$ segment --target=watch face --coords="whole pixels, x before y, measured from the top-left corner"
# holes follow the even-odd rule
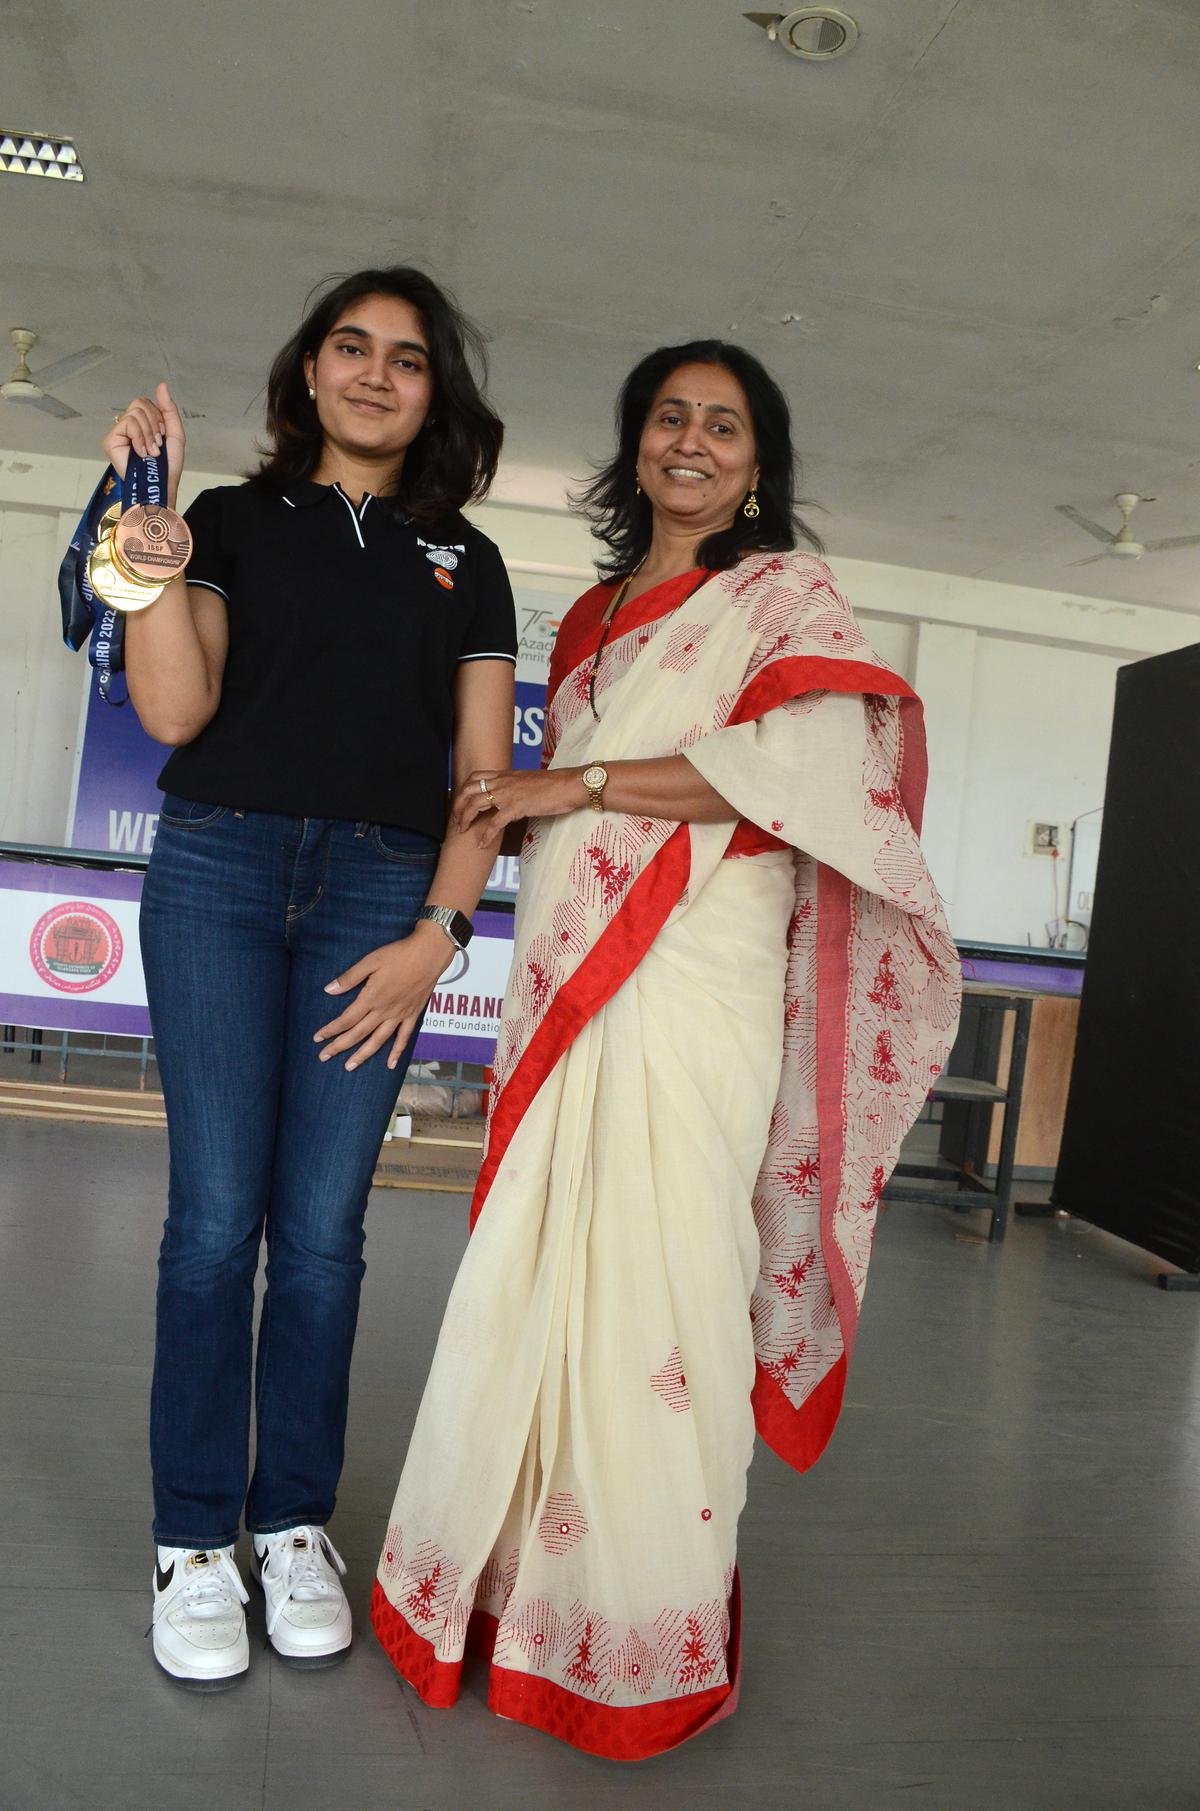
[[[593,765],[584,772],[583,778],[585,786],[592,788],[602,787],[607,781],[607,771],[603,766]]]

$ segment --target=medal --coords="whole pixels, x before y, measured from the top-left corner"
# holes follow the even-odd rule
[[[160,596],[164,586],[163,581],[153,580],[149,582],[131,577],[117,559],[114,534],[111,530],[99,539],[87,561],[87,576],[92,589],[105,604],[128,613],[145,609]]]
[[[98,525],[96,543],[86,560],[87,581],[97,597],[114,609],[129,612],[145,609],[157,599],[170,581],[185,570],[192,548],[192,536],[182,516],[166,505],[167,465],[165,454],[145,459],[131,451],[122,488],[122,504],[108,507]]]
[[[122,513],[114,531],[113,552],[127,576],[163,586],[186,568],[192,549],[192,537],[184,518],[174,510],[155,505],[138,504]]]

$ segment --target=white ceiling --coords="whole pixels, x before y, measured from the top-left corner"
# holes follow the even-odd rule
[[[81,186],[0,175],[0,323],[37,329],[34,367],[101,340],[115,358],[62,388],[84,419],[67,423],[0,402],[0,447],[87,454],[118,406],[166,372],[192,414],[192,460],[200,469],[238,469],[249,459],[265,369],[319,276],[393,258],[421,263],[448,282],[493,335],[493,387],[514,465],[579,475],[608,447],[614,392],[633,359],[656,343],[716,332],[757,350],[790,390],[818,528],[841,554],[1188,610],[1200,610],[1200,549],[1071,569],[1099,547],[1052,510],[1060,501],[1117,526],[1116,490],[1154,495],[1135,520],[1143,539],[1200,531],[1200,4],[1195,0],[846,0],[863,33],[852,56],[823,68],[788,57],[741,17],[742,0],[472,0],[465,5],[263,0],[146,7],[143,0],[8,0],[0,72],[0,125],[73,134],[89,175]],[[546,481],[517,473],[531,500]]]

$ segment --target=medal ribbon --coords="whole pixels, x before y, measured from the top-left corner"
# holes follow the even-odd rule
[[[168,464],[165,446],[160,454],[142,457],[131,450],[122,487],[122,513],[140,504],[166,507],[168,495]]]
[[[168,493],[168,466],[165,448],[160,455],[144,458],[130,450],[124,481],[119,481],[111,465],[107,468],[84,511],[59,570],[58,581],[65,644],[77,651],[90,638],[87,657],[97,674],[98,691],[103,701],[116,705],[127,701],[111,696],[113,677],[124,669],[124,613],[107,605],[93,591],[87,576],[87,561],[98,539],[98,522],[112,502],[119,485],[123,513],[138,504],[165,505]]]

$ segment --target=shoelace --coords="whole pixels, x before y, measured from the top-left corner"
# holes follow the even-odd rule
[[[205,1610],[233,1610],[235,1594],[243,1605],[248,1604],[249,1596],[230,1553],[224,1550],[207,1550],[208,1565],[175,1597],[165,1598],[155,1611],[155,1621],[168,1607],[175,1608],[180,1596],[189,1606]]]
[[[321,1530],[306,1527],[289,1531],[285,1550],[289,1555],[288,1564],[280,1582],[284,1588],[268,1617],[266,1631],[269,1639],[288,1604],[296,1596],[301,1602],[332,1594],[337,1589],[336,1582],[330,1580],[326,1551],[341,1575],[346,1575],[346,1565],[328,1537]],[[279,1554],[277,1550],[268,1552],[262,1563],[263,1576]],[[302,1536],[303,1546],[296,1545]]]

